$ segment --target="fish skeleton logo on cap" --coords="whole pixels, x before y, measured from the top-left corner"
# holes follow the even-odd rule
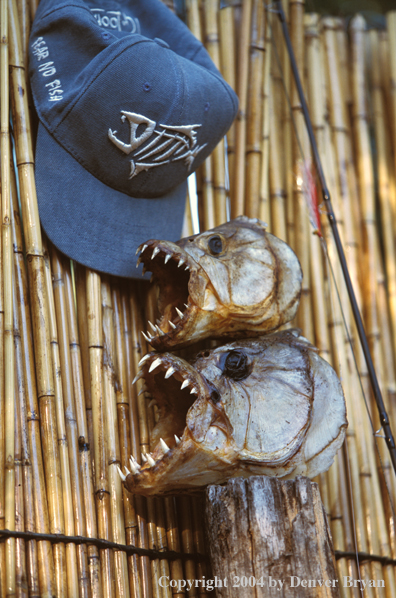
[[[207,144],[199,146],[196,139],[197,130],[201,125],[187,125],[173,126],[160,124],[161,131],[155,130],[156,122],[144,116],[131,112],[121,111],[121,122],[128,120],[130,127],[130,138],[129,143],[125,143],[116,137],[117,131],[108,130],[108,137],[121,151],[128,155],[152,137],[152,141],[139,151],[135,153],[134,158],[131,162],[130,179],[136,176],[142,171],[174,161],[185,160],[189,171],[196,156]],[[137,137],[136,133],[139,125],[146,125],[145,130]]]

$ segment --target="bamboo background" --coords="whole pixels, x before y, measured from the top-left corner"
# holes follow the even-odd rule
[[[26,75],[29,28],[37,6],[34,0],[0,0],[1,154],[0,343],[0,529],[98,538],[158,551],[205,552],[202,504],[199,497],[142,498],[124,493],[116,466],[127,466],[131,454],[140,462],[142,452],[150,451],[149,433],[157,418],[141,380],[132,386],[139,359],[150,349],[141,334],[148,319],[156,321],[154,299],[146,283],[110,278],[69,262],[41,235],[35,190],[32,128],[34,124]],[[290,244],[299,256],[304,272],[303,296],[295,323],[341,376],[347,403],[349,424],[347,440],[331,469],[317,479],[330,521],[335,549],[349,553],[337,559],[338,574],[360,578],[352,551],[396,559],[395,518],[396,480],[382,435],[379,422],[329,227],[322,212],[322,232],[313,229],[307,208],[306,171],[312,167],[301,107],[294,87],[277,15],[260,0],[233,2],[220,10],[219,0],[186,0],[188,26],[207,48],[213,60],[240,97],[240,112],[226,139],[196,173],[201,231],[242,213],[267,221],[269,230]],[[284,6],[330,192],[387,409],[396,431],[396,11],[386,15],[387,29],[367,31],[363,17],[355,16],[347,27],[342,19],[306,14],[303,0],[289,0]],[[182,593],[158,586],[161,575],[177,579],[199,579],[210,574],[204,562],[133,555],[88,543],[10,538],[0,543],[0,596],[182,598]],[[369,558],[360,563],[360,577],[385,581],[385,589],[365,588],[366,596],[396,598],[395,564]],[[188,203],[183,235],[193,234],[191,213]],[[358,597],[358,588],[340,587],[344,598]],[[202,587],[191,590],[189,596],[204,596]]]

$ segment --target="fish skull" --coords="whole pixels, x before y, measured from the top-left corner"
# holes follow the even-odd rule
[[[151,240],[139,246],[140,256],[137,263],[143,262],[145,271],[150,270],[159,289],[158,307],[161,317],[159,322],[144,336],[153,347],[160,350],[182,347],[208,337],[249,337],[273,330],[294,318],[298,305],[301,291],[302,273],[298,258],[286,243],[265,231],[265,224],[258,220],[242,216],[204,233],[183,239],[175,243],[165,241]]]
[[[141,361],[141,370],[137,377],[144,377],[147,390],[156,401],[160,416],[151,434],[152,454],[143,457],[146,461],[142,467],[132,458],[131,463],[132,473],[122,476],[128,491],[147,495],[172,493],[182,490],[193,490],[211,484],[220,484],[232,477],[264,474],[288,479],[300,475],[314,476],[328,469],[343,441],[347,424],[344,397],[340,382],[332,367],[318,355],[316,349],[294,329],[236,342],[203,352],[192,364],[170,353],[149,353]]]

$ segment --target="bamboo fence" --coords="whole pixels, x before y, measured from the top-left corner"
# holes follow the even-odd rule
[[[157,415],[141,380],[132,386],[140,358],[150,349],[140,331],[147,329],[146,320],[156,321],[155,302],[146,282],[122,280],[96,273],[70,261],[41,236],[34,178],[34,118],[29,105],[29,84],[26,77],[29,30],[38,3],[33,0],[0,0],[0,141],[1,163],[0,335],[0,528],[15,532],[0,541],[0,597],[181,598],[184,593],[158,584],[162,575],[177,580],[210,577],[207,561],[194,558],[206,553],[201,497],[144,498],[125,493],[117,469],[127,466],[131,454],[140,463],[142,453],[150,451],[150,433]],[[349,423],[346,441],[330,470],[317,478],[332,530],[339,578],[384,580],[385,588],[366,587],[369,598],[396,598],[396,480],[384,440],[331,233],[318,191],[321,228],[309,221],[307,173],[313,171],[301,105],[291,76],[289,60],[274,7],[259,0],[221,2],[217,0],[186,0],[186,23],[207,48],[216,65],[239,95],[240,111],[225,140],[195,173],[201,232],[240,214],[267,221],[269,231],[290,243],[304,268],[303,296],[295,323],[338,372],[344,387]],[[396,11],[388,13],[384,30],[368,30],[362,16],[357,15],[347,25],[342,19],[305,13],[304,0],[288,0],[284,8],[337,221],[386,406],[395,434],[396,414]],[[192,235],[193,215],[187,203],[183,235]],[[357,598],[361,590],[340,584],[342,598]],[[207,595],[202,584],[189,592],[194,597]]]

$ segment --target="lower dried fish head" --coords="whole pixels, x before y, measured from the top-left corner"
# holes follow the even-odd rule
[[[265,224],[258,220],[241,216],[236,219],[204,233],[183,239],[175,243],[166,241],[150,240],[140,246],[141,255],[138,261],[142,261],[145,269],[151,271],[159,289],[158,307],[161,317],[157,325],[153,324],[146,337],[154,348],[164,350],[187,345],[208,337],[247,337],[273,330],[292,319],[296,313],[301,291],[302,273],[298,258],[287,244],[265,231]]]
[[[231,477],[261,474],[287,478],[303,475],[313,477],[329,468],[336,452],[342,444],[347,424],[344,398],[340,382],[331,366],[318,355],[316,349],[296,331],[287,331],[232,343],[204,352],[191,364],[169,353],[150,353],[142,359],[140,377],[144,377],[147,389],[159,407],[159,419],[153,430],[151,441],[154,449],[142,467],[132,460],[131,465],[133,471],[125,479],[125,487],[132,492],[149,495],[196,489],[209,484],[221,484]]]

